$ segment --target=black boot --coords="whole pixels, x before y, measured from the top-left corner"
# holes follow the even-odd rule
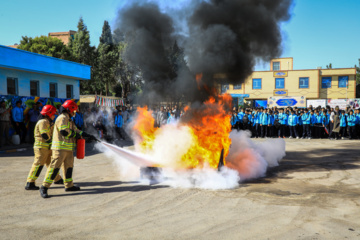
[[[35,186],[35,183],[33,182],[27,182],[26,186],[25,187],[26,190],[39,190],[39,187]]]
[[[80,187],[74,186],[73,186],[69,188],[65,188],[65,191],[80,191]]]
[[[41,197],[46,198],[48,198],[49,197],[47,193],[48,188],[47,188],[43,186],[41,186],[40,189],[40,193]]]
[[[63,179],[61,179],[55,182],[54,183],[54,184],[63,185],[64,184]]]

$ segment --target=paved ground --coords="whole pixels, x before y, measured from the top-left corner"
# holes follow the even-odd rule
[[[0,199],[0,227],[1,239],[360,239],[360,141],[298,140],[286,140],[287,154],[280,166],[270,170],[266,178],[241,184],[239,188],[231,190],[212,191],[193,189],[173,189],[160,183],[155,185],[141,185],[135,182],[122,182],[112,159],[108,159],[104,154],[93,151],[87,151],[88,156],[83,160],[75,160],[74,180],[82,187],[82,191],[74,193],[65,193],[62,187],[54,186],[48,192],[53,196],[48,199],[42,199],[37,191],[24,191],[24,185],[33,157],[32,151],[0,154],[0,180],[2,184]],[[45,170],[38,179],[42,181]]]

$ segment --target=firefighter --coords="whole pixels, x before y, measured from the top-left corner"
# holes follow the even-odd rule
[[[35,142],[34,143],[34,161],[28,176],[27,181],[25,188],[27,190],[39,190],[39,187],[35,186],[35,181],[39,176],[45,164],[48,169],[51,159],[52,150],[50,149],[52,140],[53,120],[55,118],[54,114],[56,113],[56,108],[51,105],[45,105],[40,113],[41,114],[40,119],[35,126],[34,133]],[[55,184],[63,184],[63,181],[59,174],[54,178]]]
[[[65,190],[66,191],[79,191],[81,187],[74,186],[72,176],[74,160],[73,152],[75,148],[76,144],[76,140],[82,137],[89,138],[94,138],[93,136],[86,133],[76,128],[75,123],[71,119],[76,113],[78,107],[76,103],[71,100],[67,100],[61,105],[64,109],[61,114],[57,118],[54,126],[52,146],[51,145],[52,153],[51,162],[49,168],[48,168],[42,185],[40,189],[40,193],[41,197],[46,198],[48,197],[47,191],[50,186],[54,182],[55,178],[59,172],[61,165],[63,169]]]

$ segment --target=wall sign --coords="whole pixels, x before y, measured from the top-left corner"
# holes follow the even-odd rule
[[[275,71],[273,76],[276,77],[287,77],[288,76],[288,72],[286,71]]]

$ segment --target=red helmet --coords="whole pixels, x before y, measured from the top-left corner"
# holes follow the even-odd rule
[[[78,106],[74,101],[70,100],[66,100],[62,105],[63,107],[71,112],[73,112],[77,110],[78,108]]]
[[[45,116],[48,116],[50,118],[55,114],[57,110],[54,106],[50,105],[45,105],[42,109],[40,113]]]

